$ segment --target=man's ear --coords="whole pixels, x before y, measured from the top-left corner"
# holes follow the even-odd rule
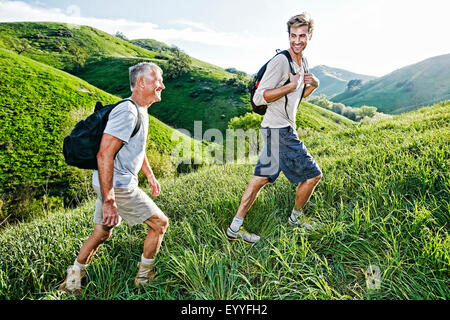
[[[309,34],[309,40],[311,40],[313,34],[312,30]]]
[[[136,86],[142,88],[145,86],[144,79],[143,77],[138,77],[136,83],[137,81],[136,85],[137,84]]]

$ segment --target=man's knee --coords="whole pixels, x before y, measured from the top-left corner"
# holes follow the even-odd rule
[[[167,216],[163,213],[161,211],[156,214],[155,214],[149,219],[146,222],[147,225],[158,233],[160,234],[164,234],[167,230],[169,225],[169,220]]]
[[[94,227],[93,235],[94,235],[97,242],[102,243],[106,242],[111,236],[113,228],[108,227],[103,225],[96,225],[95,229]]]
[[[322,174],[321,174],[317,176],[309,179],[305,181],[298,186],[300,189],[300,187],[304,182],[304,184],[312,186],[312,187],[317,185],[320,181],[322,178]]]
[[[160,225],[162,233],[165,233],[167,230],[169,226],[169,220],[167,216],[163,214],[162,218],[160,220]]]
[[[319,175],[308,180],[311,184],[317,185],[321,180],[323,176],[321,173],[320,175]]]
[[[269,179],[268,177],[264,177],[254,176],[251,182],[250,183],[250,187],[251,185],[252,189],[256,189],[258,191],[268,183],[269,183]]]

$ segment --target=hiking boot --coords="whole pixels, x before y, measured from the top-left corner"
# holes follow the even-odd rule
[[[142,285],[144,285],[155,280],[156,277],[153,269],[153,265],[148,266],[142,265],[139,261],[138,266],[138,273],[135,278],[134,282],[136,287]]]
[[[58,290],[64,291],[70,293],[74,293],[75,296],[80,296],[82,292],[82,281],[84,278],[86,274],[86,272],[74,267],[75,266],[72,266],[67,269],[67,275],[65,280],[58,288]]]
[[[292,218],[290,216],[288,220],[289,221],[289,225],[293,227],[298,227],[303,228],[308,231],[313,231],[317,230],[317,224],[315,220],[314,219],[310,219],[306,218],[303,214],[295,220],[292,220]]]
[[[226,232],[226,234],[228,239],[234,241],[242,240],[244,242],[248,244],[253,244],[259,241],[260,237],[257,235],[252,233],[252,234],[248,232],[241,226],[238,232],[234,232],[229,226]]]

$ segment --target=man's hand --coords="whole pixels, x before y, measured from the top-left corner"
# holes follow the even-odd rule
[[[316,77],[311,73],[305,73],[304,76],[304,81],[305,85],[310,85],[314,87],[315,88],[319,87],[320,82],[318,78]]]
[[[294,75],[291,73],[289,73],[289,79],[290,81],[288,85],[290,86],[290,90],[293,91],[297,89],[300,84],[301,75],[298,73],[295,75]]]
[[[147,177],[149,185],[152,187],[152,196],[157,197],[159,196],[161,189],[160,185],[158,181],[155,177],[154,175],[150,175]]]
[[[103,224],[109,227],[113,227],[117,225],[119,222],[119,216],[117,206],[114,201],[108,201],[103,203]]]

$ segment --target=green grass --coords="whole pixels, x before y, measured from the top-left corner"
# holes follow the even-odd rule
[[[449,299],[450,238],[448,234],[450,201],[449,190],[450,101],[391,119],[305,137],[304,142],[321,167],[324,176],[304,213],[318,219],[324,226],[313,233],[292,229],[287,224],[287,217],[293,205],[295,189],[283,175],[275,184],[264,187],[244,223],[248,229],[261,235],[262,240],[253,246],[229,242],[223,233],[236,211],[243,191],[252,175],[254,164],[211,166],[181,177],[161,179],[162,193],[155,201],[170,219],[170,226],[156,260],[159,277],[157,281],[143,288],[134,289],[133,282],[146,231],[144,226],[129,227],[125,223],[115,230],[112,237],[99,251],[88,269],[89,281],[81,299],[385,299]],[[75,299],[72,295],[58,293],[56,287],[63,280],[66,267],[72,263],[82,243],[92,230],[93,200],[77,209],[51,213],[48,217],[4,229],[0,233],[0,297],[4,299]],[[367,290],[365,271],[371,265],[377,265],[381,271],[381,287],[377,290]]]

